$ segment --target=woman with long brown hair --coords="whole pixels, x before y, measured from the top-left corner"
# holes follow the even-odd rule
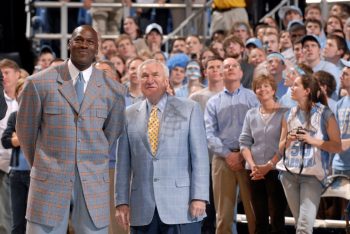
[[[302,75],[295,80],[291,90],[291,98],[297,102],[297,106],[291,108],[282,121],[282,128],[279,148],[283,158],[277,163],[277,168],[282,171],[280,177],[290,209],[295,219],[296,233],[312,233],[318,207],[323,187],[322,182],[329,173],[330,160],[329,153],[335,153],[341,151],[341,145],[339,129],[333,113],[327,106],[327,101],[326,97],[321,91],[319,83],[316,78],[306,75]]]

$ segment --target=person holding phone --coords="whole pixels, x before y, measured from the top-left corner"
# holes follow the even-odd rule
[[[330,158],[327,152],[334,153],[341,151],[341,145],[339,128],[332,112],[327,106],[327,101],[325,95],[320,90],[319,82],[314,78],[308,75],[303,75],[296,78],[291,89],[291,96],[298,104],[287,112],[285,117],[282,121],[282,128],[279,146],[282,159],[277,163],[276,168],[282,171],[280,177],[290,209],[295,220],[296,233],[312,233],[318,207],[323,187],[322,180],[329,174]]]

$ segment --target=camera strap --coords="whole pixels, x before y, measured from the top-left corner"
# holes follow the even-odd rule
[[[306,143],[302,142],[302,153],[300,169],[298,175],[301,175],[302,171],[304,167],[304,163],[305,149],[305,144]],[[292,174],[294,173],[292,172],[288,169],[288,168],[285,163],[286,157],[286,152],[285,154],[287,143],[287,138],[288,134],[287,134],[284,148],[283,153],[283,164],[286,169],[286,171]]]

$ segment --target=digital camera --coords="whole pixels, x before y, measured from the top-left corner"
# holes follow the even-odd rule
[[[296,134],[305,134],[304,130],[305,131],[308,131],[306,129],[300,126],[299,126],[296,131]]]

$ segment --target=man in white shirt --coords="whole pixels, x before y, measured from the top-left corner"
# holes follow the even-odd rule
[[[10,233],[11,227],[10,201],[10,193],[8,173],[9,173],[9,166],[11,154],[11,149],[5,149],[0,143],[0,221],[0,233]],[[18,110],[18,104],[15,98],[15,91],[18,80],[20,76],[20,68],[17,63],[11,60],[7,59],[0,60],[0,70],[3,75],[4,96],[6,101],[7,107],[6,115],[0,122],[0,136],[6,128],[8,119],[11,113]]]

